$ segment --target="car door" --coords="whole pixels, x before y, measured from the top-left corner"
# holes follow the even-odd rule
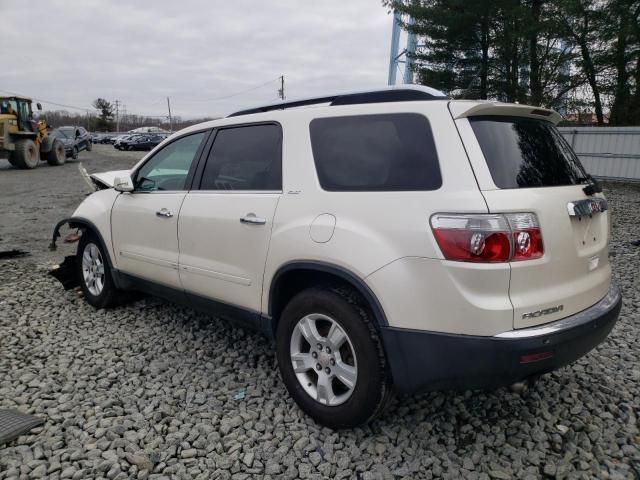
[[[132,176],[134,191],[130,193],[122,193],[117,197],[112,210],[112,235],[117,266],[120,271],[131,275],[170,287],[181,288],[178,272],[178,215],[195,167],[195,163],[208,132],[204,131],[179,137],[149,158]]]
[[[180,213],[178,232],[180,243],[180,277],[185,290],[195,302],[205,299],[212,299],[248,310],[260,311],[263,275],[274,215],[282,190],[282,133],[280,125],[269,123],[219,129],[197,182],[199,188],[194,188],[187,194]]]
[[[78,129],[79,142],[80,141],[82,148],[86,150],[88,147],[88,133],[84,128],[80,127]]]

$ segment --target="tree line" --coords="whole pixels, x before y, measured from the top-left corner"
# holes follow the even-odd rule
[[[92,104],[96,112],[77,113],[64,110],[49,110],[41,114],[53,128],[70,125],[81,126],[92,132],[112,132],[116,130],[118,124],[119,131],[124,132],[143,126],[156,126],[170,131],[171,126],[167,117],[154,117],[132,114],[120,115],[117,124],[115,106],[110,102],[99,97]],[[172,126],[174,131],[212,119],[208,118],[192,119],[186,120],[179,116],[172,116]]]
[[[640,125],[640,0],[383,0],[384,5],[411,18],[413,22],[403,21],[403,27],[417,35],[418,47],[413,57],[416,81],[444,91],[455,98],[486,99],[525,103],[557,109],[566,114],[589,111],[594,112],[597,124],[624,125]]]

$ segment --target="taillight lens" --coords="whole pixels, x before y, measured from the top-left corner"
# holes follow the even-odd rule
[[[511,261],[516,261],[540,258],[544,253],[542,237],[537,217],[532,213],[514,213],[505,215],[512,231],[513,253]]]
[[[445,258],[449,260],[472,262],[501,262],[516,261],[540,258],[543,254],[543,242],[537,218],[534,213],[497,214],[437,214],[431,217],[431,225],[436,239]]]

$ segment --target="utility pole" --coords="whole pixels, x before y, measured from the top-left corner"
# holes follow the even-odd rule
[[[278,89],[278,94],[279,98],[283,101],[285,100],[284,81],[284,75],[282,75],[280,76],[281,86],[279,90]]]
[[[120,123],[119,110],[120,102],[117,98],[115,101],[116,111],[116,132],[120,133],[120,127],[119,129]]]
[[[174,131],[173,130],[172,121],[172,117],[170,103],[170,98],[168,97],[167,96],[168,113],[170,125],[170,132]]]

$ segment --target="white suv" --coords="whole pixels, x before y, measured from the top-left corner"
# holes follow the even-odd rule
[[[492,102],[451,100],[431,88],[404,87],[331,96],[257,108],[187,128],[164,141],[130,170],[93,176],[96,182],[108,187],[91,194],[70,217],[59,223],[54,232],[54,243],[64,222],[82,232],[77,253],[77,274],[87,301],[98,308],[113,305],[120,290],[138,289],[207,310],[275,337],[278,363],[284,383],[300,407],[319,422],[332,427],[356,426],[380,414],[392,391],[409,392],[433,389],[490,387],[515,383],[571,363],[603,341],[617,320],[622,300],[612,283],[608,258],[609,214],[604,196],[555,127],[561,116],[547,109]]]

